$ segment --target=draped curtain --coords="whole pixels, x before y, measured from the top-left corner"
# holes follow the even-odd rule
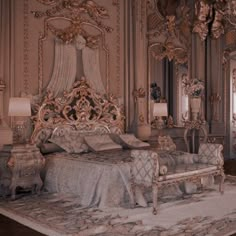
[[[63,91],[69,91],[72,87],[72,86],[76,79],[77,65],[79,63],[81,63],[83,66],[84,75],[89,83],[93,89],[102,94],[106,93],[101,76],[100,70],[99,55],[99,49],[92,49],[86,46],[86,41],[83,37],[79,35],[73,44],[65,44],[60,41],[56,39],[55,42],[55,56],[53,70],[51,78],[46,90],[50,90],[54,94],[54,98],[62,95]],[[79,58],[77,55],[78,51],[76,50],[82,50],[82,61],[83,62],[78,62]]]
[[[54,66],[52,75],[49,83],[47,87],[47,90],[49,90],[53,93],[55,97],[60,96],[64,90],[69,90],[72,86],[75,80],[76,72],[76,48],[71,44],[64,44],[58,40],[55,40],[55,49]]]

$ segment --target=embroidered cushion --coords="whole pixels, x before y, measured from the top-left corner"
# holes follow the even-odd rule
[[[151,144],[142,141],[135,137],[134,134],[121,134],[119,135],[115,134],[111,134],[112,139],[117,143],[121,145],[125,148],[132,148],[130,149],[137,148],[143,148],[151,146],[149,145]]]
[[[92,135],[88,136],[85,136],[84,138],[87,144],[92,151],[98,151],[111,150],[122,149],[122,146],[114,142],[109,136],[110,135]]]
[[[34,140],[36,144],[37,147],[39,147],[44,143],[48,142],[49,137],[50,138],[53,131],[53,130],[49,128],[45,128],[41,130],[40,131],[37,135]]]
[[[77,153],[86,152],[88,151],[88,147],[84,141],[84,138],[81,133],[77,131],[70,128],[64,127],[57,127],[53,132],[51,138],[50,137],[49,141],[59,146],[69,153]]]

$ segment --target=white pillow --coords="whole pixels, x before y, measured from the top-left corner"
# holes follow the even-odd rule
[[[75,153],[88,152],[88,147],[84,141],[84,139],[78,131],[70,129],[69,129],[58,128],[54,130],[52,135],[50,139],[48,140],[53,143],[54,143],[64,149],[66,152],[71,153]]]
[[[89,136],[85,136],[84,139],[89,147],[92,151],[96,151],[113,150],[122,149],[122,146],[114,142],[113,141],[109,136],[110,135],[91,135]]]
[[[48,142],[48,139],[51,137],[53,130],[48,128],[43,128],[45,129],[40,130],[38,134],[36,135],[35,140],[36,145],[39,147],[44,143]]]
[[[150,145],[151,144],[142,141],[135,137],[134,134],[119,134],[121,135],[112,134],[111,136],[114,140],[125,148],[140,148],[149,147]]]

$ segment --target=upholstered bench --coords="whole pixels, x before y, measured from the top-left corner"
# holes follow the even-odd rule
[[[131,184],[132,194],[131,201],[133,208],[136,202],[135,197],[135,188],[140,185],[148,187],[152,186],[153,196],[153,214],[157,214],[157,207],[158,189],[165,186],[178,183],[186,180],[191,181],[200,180],[204,177],[213,176],[220,176],[221,178],[219,186],[219,190],[222,194],[224,192],[223,185],[225,176],[223,168],[224,160],[222,154],[223,146],[220,144],[215,144],[205,143],[200,145],[198,154],[192,154],[180,151],[164,152],[160,152],[153,150],[132,150],[131,155],[134,159],[131,165]]]

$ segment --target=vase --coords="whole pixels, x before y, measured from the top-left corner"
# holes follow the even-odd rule
[[[148,141],[151,135],[151,125],[147,124],[140,124],[139,126],[138,124],[137,131],[137,137],[143,141]]]
[[[191,110],[192,120],[196,120],[198,119],[199,111],[200,113],[201,103],[201,97],[191,97],[190,100],[190,106]]]

